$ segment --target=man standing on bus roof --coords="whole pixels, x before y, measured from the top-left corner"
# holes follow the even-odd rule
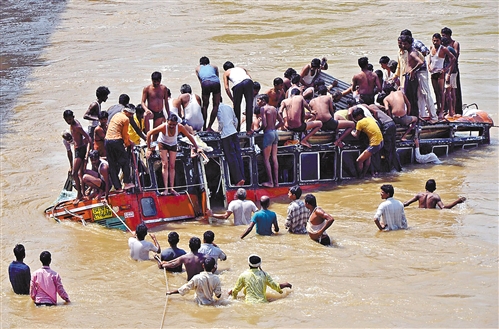
[[[152,83],[143,89],[142,98],[141,104],[145,111],[146,116],[151,112],[153,116],[153,128],[158,126],[165,121],[165,117],[163,111],[164,108],[167,114],[170,114],[168,99],[168,91],[166,86],[161,83],[162,78],[162,74],[156,71],[152,73],[151,77]],[[156,140],[157,136],[156,134],[153,139]]]

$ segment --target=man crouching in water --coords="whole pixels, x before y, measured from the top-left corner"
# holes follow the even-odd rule
[[[82,181],[83,172],[86,165],[87,156],[88,148],[90,137],[86,131],[82,127],[80,123],[76,120],[75,120],[73,112],[70,110],[65,110],[63,114],[63,118],[70,126],[70,132],[73,137],[75,154],[74,158],[72,174],[75,186],[77,192],[77,196],[73,204],[76,205],[83,199],[84,194]]]
[[[450,209],[460,203],[463,203],[466,199],[465,197],[461,197],[453,202],[449,204],[445,205],[442,201],[439,195],[435,193],[433,193],[436,189],[436,183],[434,179],[431,179],[426,182],[425,190],[427,191],[419,193],[411,199],[404,203],[404,207],[405,207],[416,201],[419,201],[419,208],[423,208],[436,209],[438,205],[438,209]]]
[[[307,231],[311,239],[323,245],[328,246],[331,244],[330,238],[325,232],[333,223],[335,220],[331,215],[326,213],[322,208],[317,206],[317,204],[315,196],[311,194],[307,194],[305,197],[305,205],[311,212],[309,219],[307,223]]]

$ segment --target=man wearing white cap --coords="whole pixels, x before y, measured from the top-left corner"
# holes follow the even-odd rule
[[[282,288],[292,288],[291,284],[287,282],[283,283],[277,283],[265,272],[261,268],[261,259],[257,254],[253,254],[248,257],[249,268],[239,276],[237,283],[233,290],[229,291],[229,295],[232,295],[233,298],[237,298],[238,292],[244,288],[245,294],[245,301],[248,303],[265,303],[269,301],[266,298],[266,287],[269,286],[274,290],[281,294],[283,293]]]

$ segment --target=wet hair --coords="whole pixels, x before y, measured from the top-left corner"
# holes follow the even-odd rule
[[[398,62],[394,60],[390,60],[388,63],[389,68],[392,73],[395,73],[398,65]]]
[[[295,74],[297,74],[296,70],[292,68],[288,68],[284,73],[284,77],[289,78],[287,79],[291,79]]]
[[[98,114],[98,119],[102,119],[107,118],[109,117],[109,113],[106,111],[100,111]]]
[[[99,99],[103,97],[108,96],[110,94],[110,90],[106,87],[105,86],[101,86],[97,88],[96,93],[96,97]]]
[[[406,42],[410,44],[412,44],[413,40],[414,39],[410,36],[406,35],[403,35],[399,36],[398,40],[400,40],[402,42]]]
[[[135,107],[136,113],[142,114],[146,112],[145,111],[141,104],[140,104]]]
[[[445,27],[441,29],[441,34],[445,34],[449,36],[452,36],[452,30],[450,28],[446,27]]]
[[[313,207],[315,208],[317,206],[316,197],[312,194],[307,194],[305,197],[305,203],[309,204]]]
[[[383,80],[383,72],[380,70],[375,70],[374,72],[378,77],[381,83]]]
[[[201,240],[197,237],[191,237],[189,241],[189,247],[192,252],[197,252],[199,249],[201,245]]]
[[[204,231],[203,238],[204,242],[207,243],[213,243],[215,236],[214,232],[210,230],[209,230],[205,232]]]
[[[99,157],[99,151],[97,150],[91,150],[89,153],[89,158],[92,159],[98,159]]]
[[[160,72],[156,71],[151,74],[151,80],[156,81],[161,81],[162,79],[162,74]]]
[[[261,207],[264,209],[267,209],[269,207],[270,203],[270,198],[267,196],[262,196],[260,200]]]
[[[353,98],[348,98],[346,102],[348,107],[351,107],[356,105],[357,103],[357,101]]]
[[[263,100],[266,103],[270,102],[269,101],[269,96],[266,94],[259,94],[257,97],[257,99]]]
[[[176,113],[172,112],[170,112],[169,117],[168,115],[167,121],[173,121],[178,123],[179,121],[179,117]]]
[[[223,65],[224,70],[227,71],[229,69],[234,68],[234,64],[232,62],[228,61],[226,61]]]
[[[73,111],[69,110],[65,110],[63,113],[63,118],[65,119],[70,117],[74,117],[74,115]]]
[[[290,94],[293,95],[300,95],[301,93],[300,89],[296,88],[295,88],[291,90]]]
[[[300,82],[301,76],[298,74],[294,74],[291,78],[292,85],[293,84],[298,84]]]
[[[353,110],[352,115],[352,116],[354,119],[358,116],[362,115],[363,118],[365,116],[364,111],[362,108],[358,107],[357,107]]]
[[[385,184],[381,186],[381,190],[386,193],[391,197],[393,197],[394,193],[394,189],[392,185],[390,184]]]
[[[435,38],[440,39],[441,41],[442,37],[440,33],[434,33],[432,37],[432,39]]]
[[[362,57],[358,59],[358,64],[361,69],[366,69],[368,67],[369,61],[368,63],[368,58],[366,57]]]
[[[374,69],[373,65],[369,63],[367,66],[367,69],[372,72]]]
[[[182,94],[186,93],[190,94],[192,93],[192,89],[190,85],[188,84],[183,84],[180,89],[180,93]]]
[[[434,179],[430,179],[426,182],[425,189],[428,190],[430,192],[434,192],[436,189],[436,181]]]
[[[311,63],[311,67],[318,68],[319,68],[321,63],[320,59],[316,58],[315,58],[313,59],[312,59]]]
[[[259,82],[255,81],[253,83],[253,90],[255,90],[259,91],[261,88],[261,86]]]
[[[69,142],[73,140],[73,138],[69,130],[64,130],[62,133],[62,135],[63,139]]]
[[[208,57],[204,56],[202,57],[201,57],[199,61],[200,65],[206,65],[210,64],[210,61]]]
[[[49,251],[42,251],[40,255],[40,260],[44,267],[45,266],[49,266],[51,262],[51,255]]]
[[[378,94],[376,99],[377,103],[382,104],[383,104],[384,99],[387,97],[387,93],[385,93],[384,91]]]
[[[406,29],[402,30],[400,33],[400,35],[404,35],[412,37],[412,32],[410,30]]]
[[[297,185],[294,186],[292,186],[289,190],[290,193],[296,196],[297,200],[298,199],[301,197],[302,193],[302,192],[301,188]]]
[[[206,272],[210,272],[214,269],[216,265],[216,261],[213,257],[207,256],[203,261],[203,263],[202,263]]]
[[[140,241],[144,240],[148,232],[147,226],[143,223],[139,223],[141,224],[137,225],[136,230],[137,239]]]
[[[450,45],[450,39],[446,37],[442,37],[441,41],[442,45],[446,47]]]
[[[343,96],[341,92],[342,91],[335,90],[337,91],[332,92],[332,95],[333,101],[339,101]]]
[[[238,188],[238,190],[236,192],[237,199],[241,200],[245,200],[247,195],[247,194],[246,190],[242,188]]]
[[[315,80],[314,83],[314,88],[317,88],[322,85],[325,85],[325,81],[319,78]]]
[[[168,241],[170,245],[177,245],[179,241],[179,236],[177,232],[173,231],[168,234]]]
[[[255,255],[249,257],[249,261],[250,265],[249,266],[253,268],[258,268],[256,267],[251,266],[251,264],[260,264],[261,262],[261,258],[259,256]]]
[[[320,85],[318,88],[317,93],[320,95],[326,95],[327,93],[327,87],[324,85]]]
[[[119,104],[126,106],[130,101],[130,97],[126,94],[121,94],[119,97]]]
[[[276,86],[284,83],[282,78],[278,77],[276,77],[273,81],[273,85]]]
[[[391,59],[387,56],[382,56],[379,60],[379,64],[388,64],[390,60]]]
[[[14,254],[16,258],[16,260],[21,261],[25,258],[25,247],[21,244],[16,244],[16,245],[13,250]]]

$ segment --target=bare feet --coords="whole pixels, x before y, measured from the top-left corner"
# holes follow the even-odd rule
[[[243,179],[239,181],[236,185],[237,186],[243,186],[245,182],[245,180]]]
[[[132,183],[126,183],[124,187],[125,190],[132,188],[133,188],[136,186]]]
[[[344,147],[344,143],[341,141],[336,141],[335,140],[334,145],[341,149]]]
[[[168,194],[171,195],[176,196],[180,196],[180,194],[174,190],[172,189],[170,189]]]
[[[267,187],[271,187],[275,186],[271,183],[269,182],[266,182],[262,183],[262,186]]]

